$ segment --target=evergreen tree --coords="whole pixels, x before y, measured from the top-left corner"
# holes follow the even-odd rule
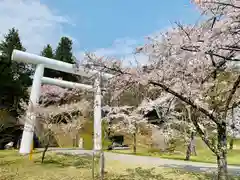
[[[67,37],[62,37],[56,49],[55,58],[56,59],[65,62],[73,64],[75,63],[72,51],[72,40]],[[60,78],[61,76],[64,80],[71,81],[77,81],[77,79],[76,75],[73,75],[68,73],[60,72]]]
[[[14,28],[13,28],[8,31],[10,32],[4,36],[4,40],[0,43],[0,83],[1,84],[0,89],[0,105],[2,105],[6,107],[15,111],[15,113],[18,108],[19,101],[21,98],[26,99],[28,96],[27,89],[31,84],[31,80],[30,76],[32,72],[28,65],[27,65],[23,63],[18,63],[11,60],[12,51],[15,49],[22,50],[20,51],[25,51],[25,49],[22,44],[19,35],[18,31]]]
[[[72,40],[67,37],[62,37],[60,40],[60,41],[56,49],[56,51],[55,58],[64,62],[70,63],[74,63],[72,51]]]
[[[41,53],[41,57],[42,56],[49,58],[54,58],[54,53],[52,48],[50,44],[47,44],[47,47],[46,45]]]
[[[41,51],[41,56],[49,58],[54,59],[54,53],[52,48],[50,44],[47,44],[43,49],[42,53]],[[44,72],[44,76],[49,77],[53,77],[51,78],[58,77],[60,76],[60,73],[57,71],[51,69],[45,68]]]

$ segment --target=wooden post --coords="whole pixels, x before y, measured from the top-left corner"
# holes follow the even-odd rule
[[[32,160],[33,152],[34,141],[32,141],[31,148],[29,156],[29,160],[31,161]]]
[[[105,159],[103,150],[101,150],[100,157],[100,176],[101,180],[105,179],[104,178],[105,166]]]
[[[92,179],[94,180],[95,178],[95,153],[93,150],[92,155]]]

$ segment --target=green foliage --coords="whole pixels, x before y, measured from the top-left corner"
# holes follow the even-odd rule
[[[15,131],[17,131],[19,127],[16,126],[16,121],[14,117],[6,110],[1,110],[0,108],[0,148],[3,148],[4,144],[9,142],[13,140]]]
[[[148,179],[155,180],[171,180],[172,178],[171,179],[164,177],[164,175],[157,173],[154,172],[155,169],[154,168],[146,169],[139,167],[134,169],[129,169],[125,170],[128,172],[124,175],[117,175],[113,174],[112,176],[108,176],[107,179],[108,180],[130,180],[128,179],[137,180],[144,180]]]
[[[54,156],[51,154],[52,155],[47,155],[45,161],[44,159],[44,164],[54,164],[60,167],[64,167],[73,166],[77,168],[91,168],[91,157],[89,156],[85,157],[70,155],[62,155]],[[38,159],[34,161],[36,162],[40,162],[40,159]]]
[[[16,117],[21,109],[19,105],[21,99],[26,101],[28,98],[28,93],[27,89],[31,84],[31,80],[30,75],[33,73],[29,66],[23,63],[19,63],[11,60],[12,52],[15,49],[25,51],[25,49],[22,44],[20,38],[18,31],[13,27],[4,37],[4,38],[0,43],[0,101],[0,105],[4,107],[4,109],[7,113],[7,114],[4,118],[0,118],[1,120],[0,124],[1,128],[0,137],[0,148],[3,148],[4,145],[10,141],[13,141],[14,137],[20,133],[19,129],[20,127],[16,125]],[[0,110],[4,110],[1,106]],[[0,112],[3,113],[3,111]]]
[[[72,51],[72,40],[67,37],[62,37],[59,42],[55,52],[54,54],[53,49],[50,44],[46,45],[43,50],[42,49],[41,55],[45,57],[55,59],[60,61],[65,62],[72,64],[76,63],[75,62],[74,57]],[[62,78],[63,80],[72,81],[76,82],[79,79],[75,75],[67,73],[54,70],[46,69],[44,73],[45,76],[55,78]]]
[[[232,84],[233,84],[237,76],[238,75],[233,73],[223,71],[225,72],[219,72],[214,81],[214,85],[205,92],[205,96],[209,97],[207,98],[207,102],[211,108],[216,110],[219,111],[223,110],[225,106],[226,100],[230,91],[229,91],[230,89],[228,88],[232,88]]]
[[[47,44],[47,47],[46,45],[41,53],[41,57],[42,56],[49,58],[54,58],[54,53],[52,48],[50,44]]]
[[[20,40],[19,34],[17,29],[13,28],[8,30],[10,31],[4,36],[4,40],[1,42],[0,47],[1,53],[1,57],[5,59],[1,59],[5,62],[11,63],[11,56],[13,49],[17,49],[20,50],[25,51],[25,49],[22,44]]]
[[[93,148],[93,120],[88,120],[90,121],[87,121],[84,125],[83,131],[80,133],[80,137],[83,138],[83,148],[88,150],[92,150]],[[112,142],[107,138],[105,138],[105,133],[104,133],[107,127],[108,127],[106,123],[103,120],[102,129],[102,136],[103,148],[106,149]]]
[[[62,37],[57,47],[56,51],[55,58],[61,61],[73,64],[74,63],[72,51],[72,40],[71,40],[67,37]]]
[[[148,169],[144,169],[140,167],[139,168],[133,169],[127,169],[128,174],[129,172],[130,177],[134,177],[134,179],[144,180],[147,179],[165,179],[163,180],[167,179],[166,180],[169,178],[165,178],[163,175],[154,173],[154,168]]]
[[[169,139],[168,146],[166,149],[166,151],[172,153],[176,150],[177,146],[177,140],[175,139],[171,139],[170,141]]]
[[[91,180],[92,178],[91,170],[92,166],[92,158],[89,156],[64,155],[62,154],[48,153],[46,157],[46,161],[41,165],[41,158],[40,153],[33,154],[33,161],[29,161],[27,156],[19,156],[18,151],[0,151],[0,171],[1,175],[0,180],[19,180],[26,179],[31,180],[35,179],[42,180],[69,180],[67,179],[76,180]],[[214,178],[212,176],[203,174],[197,173],[186,172],[182,170],[173,169],[169,169],[145,167],[138,167],[138,165],[131,165],[129,166],[128,162],[122,163],[118,163],[107,158],[106,159],[105,180],[160,180],[158,179],[167,180],[198,180],[209,180]],[[96,176],[100,165],[96,163]],[[96,179],[100,178],[97,175]]]
[[[82,130],[80,134],[80,137],[83,138],[83,148],[88,150],[92,150],[93,146],[93,122],[92,120],[88,120],[84,125]]]
[[[190,172],[186,172],[182,170],[177,170],[177,169],[170,171],[167,173],[162,172],[157,172],[155,168],[151,168],[147,169],[140,167],[134,169],[132,168],[125,171],[128,172],[123,175],[112,174],[111,176],[107,176],[106,179],[109,180],[148,180],[146,179],[153,180],[168,180],[181,179],[179,180],[185,179],[183,180],[188,179],[209,180],[214,179],[214,175],[208,174],[202,174]],[[235,177],[230,177],[230,180],[239,180],[239,178]],[[185,175],[188,174],[188,176]]]
[[[67,37],[62,37],[56,49],[55,58],[56,59],[65,62],[73,64],[75,63],[73,56],[72,49],[72,40]],[[73,81],[77,81],[77,77],[74,75],[68,73],[60,72],[58,77],[62,77],[64,79],[62,80]]]
[[[1,97],[0,100],[0,104],[1,104],[12,110],[17,111],[20,99],[27,99],[28,97],[27,89],[30,84],[31,84],[31,80],[30,75],[32,74],[32,70],[26,64],[22,63],[13,62],[11,59],[12,52],[15,48],[22,51],[26,51],[22,44],[19,35],[18,31],[14,28],[13,28],[9,30],[9,33],[4,36],[4,40],[0,43],[0,53],[1,51],[0,60],[0,85],[1,83],[0,89],[0,93]]]
[[[93,136],[90,134],[85,133],[80,135],[83,139],[83,148],[87,150],[92,150],[93,148]]]
[[[102,122],[102,138],[103,146],[102,144],[103,148],[103,149],[107,149],[112,143],[112,142],[113,141],[109,140],[108,133],[108,124],[104,119]]]
[[[47,44],[47,47],[46,45],[41,53],[41,56],[49,58],[54,59],[54,53],[52,48],[50,44]],[[51,69],[45,68],[44,72],[44,76],[49,77],[57,77],[59,76],[59,72]]]
[[[151,154],[151,153],[155,154],[156,153],[160,153],[160,149],[158,148],[150,148],[146,151]]]
[[[186,145],[188,144],[183,143],[183,141],[178,140],[176,143],[176,147],[175,152],[164,151],[160,151],[159,149],[147,147],[146,148],[138,149],[137,154],[137,155],[142,156],[151,156],[169,159],[184,160],[185,160],[186,154]],[[199,137],[196,137],[195,141],[197,156],[191,156],[190,161],[198,162],[211,163],[216,163],[216,156],[206,145]],[[231,165],[240,165],[240,141],[239,139],[235,139],[234,145],[234,149],[228,151],[228,164]],[[113,152],[117,153],[128,154],[133,154],[131,150],[114,150]]]

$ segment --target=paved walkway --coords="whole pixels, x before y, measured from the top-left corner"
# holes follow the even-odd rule
[[[159,157],[139,156],[123,154],[118,154],[109,152],[105,152],[105,156],[106,160],[116,160],[124,163],[128,163],[139,165],[146,165],[153,166],[174,168],[188,170],[186,171],[199,172],[215,172],[216,170],[217,165],[215,164],[205,163],[186,161],[176,160],[157,158]],[[64,153],[82,155],[86,154],[87,155],[91,155],[92,151],[87,150],[71,149],[50,148],[49,150],[57,152]],[[229,173],[235,175],[239,175],[240,177],[240,166],[232,166],[228,166]]]

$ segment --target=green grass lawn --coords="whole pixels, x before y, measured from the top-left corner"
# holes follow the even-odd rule
[[[26,157],[18,155],[17,151],[4,151],[0,151],[0,180],[92,180],[91,171],[91,157],[82,157],[70,155],[64,155],[56,154],[48,152],[45,160],[43,164],[41,164],[41,154],[37,153],[33,155],[33,160],[30,160]],[[158,167],[154,169],[154,167],[147,166],[137,167],[137,165],[127,164],[123,164],[118,161],[106,161],[106,167],[105,180],[149,180],[147,179],[156,180],[206,180],[211,179],[212,178],[208,175],[189,173],[178,170],[168,169]]]
[[[175,153],[167,153],[153,152],[152,149],[148,149],[146,144],[143,143],[145,142],[139,142],[139,146],[137,148],[137,154],[135,155],[148,156],[152,156],[170,159],[183,160],[185,159],[186,146],[182,142],[178,142],[177,145]],[[197,156],[191,156],[190,160],[192,161],[199,162],[212,163],[216,163],[216,157],[208,148],[200,138],[196,138],[196,144]],[[91,150],[93,147],[93,121],[87,121],[87,122],[84,127],[85,127],[83,131],[82,131],[80,135],[83,139],[84,140],[83,147],[84,149]],[[228,164],[233,165],[240,165],[240,140],[236,140],[234,145],[234,149],[228,152]],[[110,152],[112,152],[130,154],[132,154],[132,150],[117,150],[113,151]],[[111,143],[109,140],[103,139],[103,148],[106,149]],[[133,140],[128,140],[127,144],[131,143],[132,141]],[[63,147],[67,147],[69,146],[65,146]]]
[[[135,155],[147,156],[151,156],[165,158],[170,159],[183,160],[185,159],[185,155],[186,147],[182,146],[178,146],[175,153],[165,153],[155,152],[151,152],[152,150],[146,148],[142,148],[142,147],[137,148],[137,154]],[[198,139],[197,138],[196,143],[197,156],[191,156],[190,160],[192,161],[199,162],[212,163],[216,163],[216,157],[201,140],[202,139]],[[240,165],[240,140],[236,140],[235,145],[233,150],[229,150],[228,155],[228,164],[233,165]],[[130,148],[130,150],[115,150],[111,152],[129,154],[133,154],[133,152]]]

